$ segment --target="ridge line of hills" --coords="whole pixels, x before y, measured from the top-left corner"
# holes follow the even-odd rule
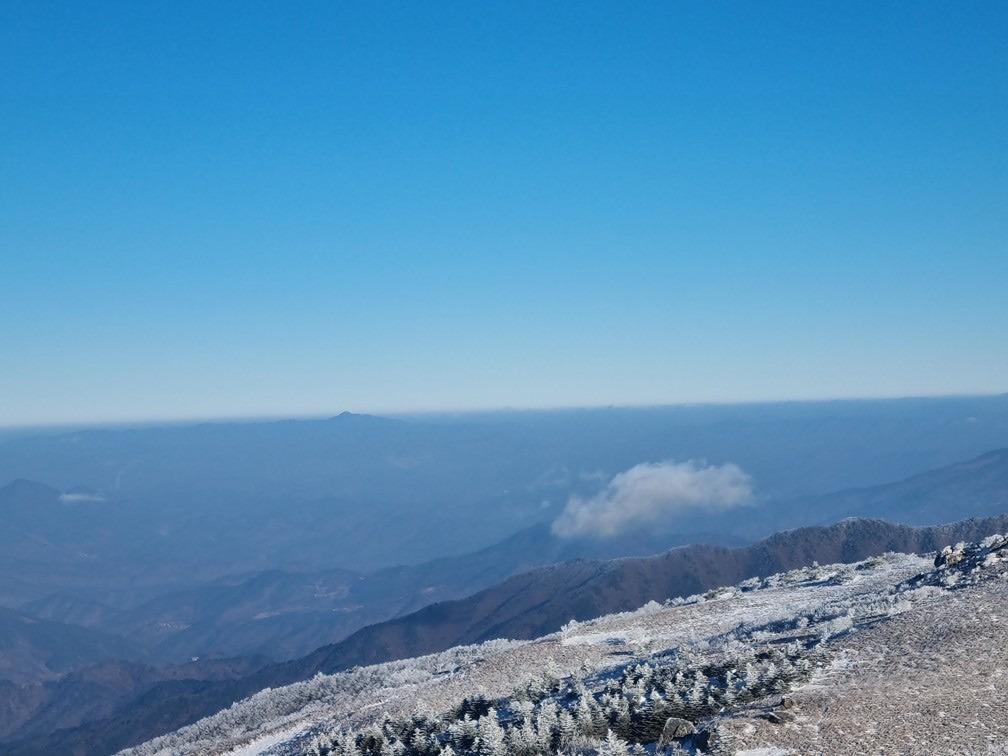
[[[944,548],[934,559],[897,552],[849,563],[809,566],[659,604],[653,601],[633,611],[600,616],[529,641],[493,641],[328,675],[261,692],[209,718],[123,752],[122,756],[261,754],[280,756],[484,755],[507,756],[588,753],[625,756],[644,753],[777,754],[928,753],[1000,753],[1008,739],[1008,711],[997,703],[1006,657],[1006,630],[998,615],[1008,599],[1008,535],[992,535],[981,542]]]
[[[702,514],[670,518],[661,532],[633,533],[608,541],[565,541],[550,533],[547,509],[537,515],[541,521],[470,553],[367,572],[292,564],[285,570],[245,570],[239,560],[232,575],[195,571],[173,592],[165,580],[123,569],[146,550],[140,542],[127,554],[102,535],[110,524],[125,528],[157,525],[154,519],[135,520],[143,503],[77,484],[63,491],[22,478],[0,489],[0,510],[9,526],[0,536],[6,610],[0,613],[0,657],[11,662],[38,638],[35,628],[60,629],[38,618],[95,630],[98,634],[71,632],[38,657],[25,656],[21,679],[9,669],[0,681],[0,752],[47,753],[71,744],[80,753],[100,752],[143,739],[270,685],[312,674],[497,636],[530,637],[554,630],[568,621],[636,607],[650,599],[685,594],[808,561],[850,560],[867,550],[930,550],[948,540],[976,540],[982,533],[961,524],[958,531],[933,529],[933,542],[866,521],[778,533],[742,550],[726,547],[773,527],[824,524],[852,514],[868,514],[919,526],[964,517],[993,515],[1008,510],[1008,449],[999,448],[962,462],[917,474],[897,482],[742,508],[719,520]],[[721,545],[668,547],[677,543],[705,541],[702,532],[719,533]],[[291,522],[278,535],[289,542],[306,522]],[[109,601],[102,595],[108,575],[119,581]],[[30,601],[13,601],[19,580]],[[63,594],[44,593],[50,585],[58,585]],[[325,515],[338,522],[339,509]],[[178,553],[180,565],[191,555]]]
[[[365,664],[407,658],[496,637],[531,639],[556,630],[572,619],[582,620],[636,608],[652,600],[661,601],[807,565],[813,562],[854,561],[890,551],[926,553],[958,541],[977,541],[992,533],[1008,531],[1008,515],[936,526],[913,527],[872,519],[848,519],[827,527],[812,526],[779,533],[753,545],[733,549],[698,545],[676,548],[657,556],[624,558],[607,561],[579,560],[523,573],[463,599],[437,603],[405,616],[363,628],[341,642],[325,646],[300,659],[266,666],[233,680],[176,680],[156,683],[131,699],[82,725],[4,744],[5,752],[13,756],[47,753],[85,754],[109,752],[135,744],[193,722],[266,687],[276,687],[313,676],[317,672],[330,673]]]
[[[194,656],[223,658],[257,654],[279,660],[297,658],[321,646],[347,637],[359,628],[409,613],[434,602],[462,597],[528,569],[581,556],[600,558],[654,554],[676,545],[694,543],[740,544],[751,541],[743,533],[771,534],[773,523],[787,527],[829,523],[850,515],[873,516],[921,526],[971,516],[990,516],[1008,510],[1008,449],[998,449],[960,463],[918,474],[902,481],[776,504],[751,507],[734,514],[731,522],[708,520],[697,528],[677,534],[630,534],[620,539],[571,541],[554,536],[545,521],[523,528],[501,541],[469,553],[367,572],[336,568],[323,570],[265,570],[241,576],[224,577],[165,592],[128,609],[116,609],[68,590],[10,606],[35,617],[78,625],[120,636],[144,652],[132,656],[150,661],[181,663]],[[59,491],[40,484],[19,480],[0,489],[0,506],[17,509],[40,506],[41,496],[49,503],[58,501]],[[31,532],[19,523],[24,513],[14,512],[10,519],[12,529]]]

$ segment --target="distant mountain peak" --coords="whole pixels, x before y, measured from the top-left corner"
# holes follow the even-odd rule
[[[29,505],[40,506],[57,501],[61,494],[59,490],[35,481],[19,478],[0,488],[0,505]]]
[[[356,413],[345,410],[336,415],[329,417],[326,422],[345,423],[354,423],[361,424],[366,423],[374,425],[399,425],[402,421],[392,418],[369,414],[361,413]]]

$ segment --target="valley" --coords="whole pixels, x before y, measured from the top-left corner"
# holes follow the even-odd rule
[[[819,493],[801,479],[782,485],[787,470],[823,464],[823,447],[809,441],[829,437],[835,464],[854,462],[863,479],[901,444],[932,460],[1008,434],[1008,405],[996,398],[916,404],[849,405],[723,409],[496,417],[434,422],[343,416],[320,422],[87,433],[18,439],[0,445],[0,468],[31,470],[48,454],[56,486],[21,477],[0,488],[0,509],[7,517],[0,588],[9,607],[0,610],[0,745],[10,754],[110,753],[203,718],[261,690],[370,664],[380,664],[501,638],[524,641],[556,632],[561,626],[815,564],[857,560],[890,552],[923,553],[1008,530],[1008,453],[1002,448],[886,483]],[[715,460],[748,459],[738,479],[748,500],[721,511],[667,497],[652,505],[646,485],[675,486],[722,476],[729,463],[631,465],[616,475],[600,472],[600,455],[616,432],[636,454],[661,456],[674,444],[720,444]],[[274,467],[249,463],[233,446],[255,458],[264,442],[273,458],[300,470],[300,500],[266,499]],[[648,503],[605,535],[557,529],[561,514],[578,505],[582,524],[609,518],[633,500]],[[355,547],[387,541],[411,559],[383,566],[353,557]],[[473,497],[470,507],[443,506],[451,480],[470,463],[462,492]],[[380,508],[340,498],[374,485],[385,499]],[[420,560],[406,543],[436,533],[434,559]],[[880,430],[878,447],[863,448],[854,432],[868,421]],[[986,421],[950,426],[949,415],[986,407]],[[778,436],[777,458],[757,443],[757,430]],[[316,498],[336,481],[345,493]],[[178,434],[194,449],[172,451]],[[208,511],[210,490],[223,504]],[[773,499],[772,490],[803,494]],[[625,466],[617,454],[605,467]],[[485,544],[465,552],[460,543]]]

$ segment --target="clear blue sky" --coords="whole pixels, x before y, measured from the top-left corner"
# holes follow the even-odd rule
[[[1008,390],[1008,2],[658,2],[654,3],[26,2],[0,2],[0,425],[393,411],[1000,392]]]

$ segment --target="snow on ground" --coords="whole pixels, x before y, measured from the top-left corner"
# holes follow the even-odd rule
[[[965,754],[982,754],[1008,745],[1008,706],[1003,695],[1008,686],[1008,628],[999,616],[1008,604],[1008,580],[994,580],[959,593],[923,596],[915,609],[837,639],[831,646],[837,662],[816,675],[810,683],[791,693],[794,719],[780,726],[742,710],[722,726],[738,735],[738,742],[789,747],[804,753]]]
[[[287,741],[297,732],[297,727],[293,730],[280,730],[270,734],[257,738],[246,745],[229,751],[232,756],[258,756],[277,744]]]
[[[860,753],[910,754],[1001,753],[1008,742],[1008,708],[1003,701],[1008,679],[1008,585],[1004,543],[990,539],[973,556],[950,553],[947,565],[935,571],[929,558],[892,554],[854,565],[815,566],[661,605],[652,602],[640,610],[567,625],[561,632],[530,642],[493,642],[313,679],[257,695],[201,722],[123,753],[133,756],[185,756],[189,754],[297,754],[339,732],[415,715],[440,716],[475,696],[503,701],[546,677],[600,686],[638,662],[693,656],[712,659],[744,644],[770,648],[800,640],[822,657],[811,677],[789,693],[786,709],[778,696],[729,708],[696,723],[721,734],[721,752],[749,756],[778,756],[795,753],[851,754]]]

